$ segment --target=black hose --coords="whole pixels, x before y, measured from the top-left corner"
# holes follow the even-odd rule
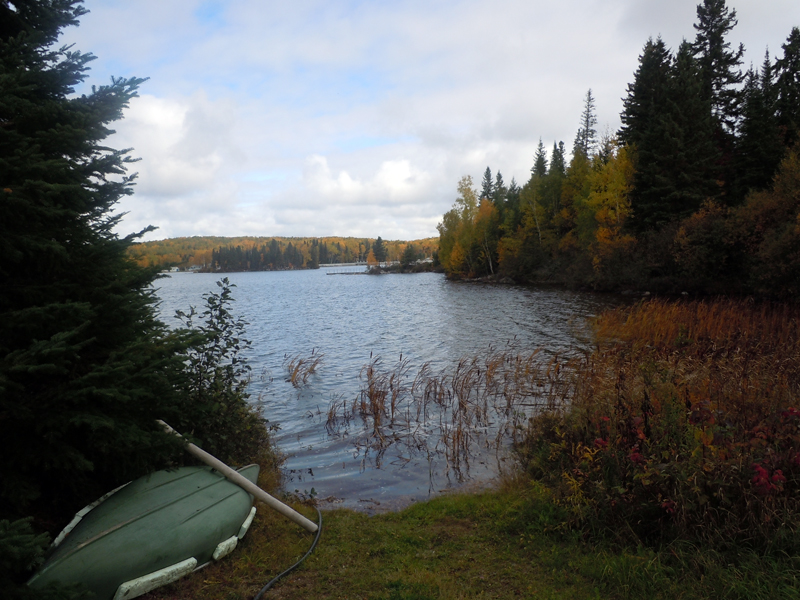
[[[294,564],[268,582],[259,592],[255,597],[254,600],[260,600],[267,591],[279,580],[285,575],[289,573],[297,567],[311,554],[320,538],[322,530],[322,518],[321,513],[316,506],[315,508],[318,514],[318,529],[314,540],[310,548],[302,558]]]

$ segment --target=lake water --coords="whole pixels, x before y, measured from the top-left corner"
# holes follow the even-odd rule
[[[378,357],[387,371],[402,358],[406,361],[409,382],[424,362],[436,371],[454,366],[462,356],[472,356],[511,344],[522,350],[544,347],[550,353],[570,353],[592,345],[586,319],[621,301],[620,297],[532,287],[450,282],[442,274],[330,275],[327,269],[305,271],[234,273],[226,275],[234,287],[234,311],[248,322],[247,336],[254,344],[247,357],[252,368],[251,401],[262,401],[267,419],[281,426],[275,441],[285,456],[286,490],[315,495],[329,502],[367,511],[392,509],[463,484],[486,482],[498,472],[498,454],[476,456],[467,475],[456,478],[443,457],[426,449],[397,445],[378,455],[363,446],[363,427],[355,419],[347,429],[332,432],[326,425],[330,402],[351,403],[363,387],[362,368]],[[175,309],[202,308],[203,294],[217,290],[218,274],[178,273],[156,282],[163,321],[176,326]],[[303,386],[295,387],[288,380],[287,359],[298,356],[308,359],[321,356],[321,362]]]

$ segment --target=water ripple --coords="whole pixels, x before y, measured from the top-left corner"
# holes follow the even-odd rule
[[[248,322],[247,334],[254,344],[248,358],[254,374],[250,389],[253,399],[263,400],[267,418],[281,425],[277,443],[286,456],[287,489],[305,492],[314,488],[320,497],[335,497],[349,507],[375,510],[378,497],[383,506],[421,499],[449,485],[441,459],[398,451],[384,458],[377,469],[374,456],[355,451],[351,439],[330,437],[325,430],[325,414],[333,398],[355,399],[360,389],[359,372],[374,357],[381,357],[386,365],[395,364],[402,356],[410,361],[412,373],[427,361],[436,370],[455,365],[462,356],[480,353],[512,343],[522,350],[543,347],[550,353],[564,353],[587,347],[591,341],[585,319],[620,301],[618,297],[572,292],[558,289],[448,282],[441,274],[365,276],[327,276],[323,269],[314,271],[270,272],[227,274],[234,288],[235,312]],[[177,309],[201,308],[203,294],[217,289],[218,274],[175,274],[156,283],[163,320],[178,325],[171,317]],[[285,358],[313,353],[324,353],[323,362],[301,390],[286,382]],[[473,478],[491,477],[496,467],[488,459],[471,471]]]

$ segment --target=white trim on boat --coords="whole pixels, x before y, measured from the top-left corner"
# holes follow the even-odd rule
[[[76,527],[83,517],[115,493],[128,485],[130,481],[109,492],[77,512],[70,522],[58,535],[51,544],[51,549],[55,548],[60,545],[70,532]]]
[[[238,543],[239,539],[237,536],[232,536],[232,537],[219,543],[214,551],[212,555],[213,560],[217,561],[231,553],[236,547]]]
[[[256,508],[257,507],[253,506],[248,516],[242,524],[238,533],[237,536],[240,540],[244,537],[252,523],[256,512]]]
[[[197,560],[193,557],[183,561],[141,577],[124,583],[119,586],[113,600],[128,600],[142,595],[159,587],[175,581],[194,570],[197,564]]]

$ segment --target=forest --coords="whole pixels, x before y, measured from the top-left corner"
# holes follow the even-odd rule
[[[694,39],[672,50],[659,38],[647,40],[623,102],[620,130],[613,134],[598,135],[595,99],[588,90],[570,156],[563,142],[555,143],[549,153],[540,139],[527,183],[506,185],[501,174],[487,167],[478,191],[470,175],[460,178],[456,202],[439,223],[439,258],[449,278],[507,278],[519,282],[553,282],[597,290],[749,294],[785,298],[800,292],[800,160],[797,143],[800,120],[800,29],[793,27],[775,59],[767,52],[760,67],[742,71],[744,47],[728,41],[737,22],[736,13],[721,0],[709,0],[698,6]]]
[[[418,258],[432,257],[437,251],[437,238],[416,240],[412,242],[383,240],[379,235],[376,239],[345,237],[301,238],[297,237],[231,237],[194,236],[133,244],[128,250],[129,254],[140,266],[162,268],[177,266],[184,269],[194,267],[200,270],[218,272],[283,270],[317,268],[322,264],[351,263],[355,262],[374,263],[402,260],[404,256],[412,255]]]

